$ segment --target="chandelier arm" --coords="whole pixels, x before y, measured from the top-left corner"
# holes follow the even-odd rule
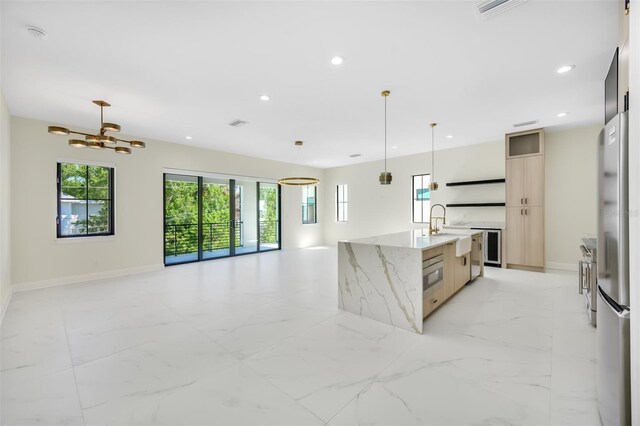
[[[78,131],[70,130],[69,129],[69,133],[72,134],[77,134],[85,136],[95,136],[95,135],[88,133]]]

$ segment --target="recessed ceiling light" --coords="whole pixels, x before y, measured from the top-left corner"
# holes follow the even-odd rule
[[[566,112],[561,112],[557,114],[557,117],[564,117],[568,115],[568,113]]]
[[[391,147],[393,148],[391,149],[396,149],[399,147],[395,145]]]
[[[446,138],[448,139],[452,139],[453,137],[453,135],[447,135]]]
[[[26,28],[29,34],[35,38],[39,39],[43,39],[47,37],[47,33],[43,30],[39,28],[31,26],[29,26]]]
[[[334,65],[341,65],[343,62],[343,58],[339,56],[335,56],[331,59],[331,63]]]
[[[575,65],[563,65],[557,69],[557,73],[559,74],[563,74],[568,72],[574,69],[575,67]]]
[[[268,95],[264,94],[260,96],[260,100],[265,101],[269,101],[270,99],[270,97]]]
[[[193,138],[190,136],[185,136],[185,139],[190,140]]]

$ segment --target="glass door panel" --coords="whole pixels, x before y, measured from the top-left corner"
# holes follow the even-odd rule
[[[164,185],[165,198],[164,209],[164,246],[165,264],[174,264],[195,261],[199,259],[199,237],[198,227],[199,215],[198,176],[188,176],[165,174]]]
[[[231,200],[230,181],[227,179],[215,179],[214,178],[202,178],[202,259],[208,259],[229,256],[232,254],[231,215]]]
[[[278,249],[280,246],[279,235],[280,237],[279,226],[280,226],[279,219],[280,215],[279,208],[279,193],[277,184],[265,183],[258,183],[259,201],[258,200],[259,218],[259,241],[260,251]]]
[[[257,183],[254,181],[235,180],[235,195],[234,200],[235,254],[240,254],[256,252],[258,249],[258,237],[257,202],[258,198],[257,193]]]

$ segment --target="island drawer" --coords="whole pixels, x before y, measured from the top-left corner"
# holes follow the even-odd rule
[[[424,261],[434,257],[438,255],[443,254],[443,246],[438,246],[440,247],[437,247],[422,251],[422,260]]]
[[[445,288],[443,284],[445,283],[441,282],[428,290],[423,298],[423,319],[432,312],[444,302],[445,296]]]

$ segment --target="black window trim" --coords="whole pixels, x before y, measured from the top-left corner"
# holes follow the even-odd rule
[[[431,173],[423,173],[421,174],[411,175],[411,219],[412,223],[418,224],[422,224],[429,223],[423,221],[415,222],[415,202],[420,201],[423,209],[423,203],[426,201],[430,202],[432,200],[421,200],[417,199],[416,197],[415,178],[420,176],[422,181],[426,175],[430,177]],[[422,219],[424,216],[424,209],[420,216]]]
[[[64,160],[59,160],[57,163],[57,204],[56,227],[56,238],[61,239],[88,238],[94,237],[115,236],[115,200],[114,193],[115,171],[115,167],[110,165],[104,165],[88,163],[80,161]],[[104,201],[109,201],[109,227],[110,231],[105,233],[93,233],[66,235],[61,234],[61,223],[60,219],[61,215],[61,164],[75,164],[89,167],[90,166],[107,168],[109,171],[109,199]],[[87,219],[88,217],[88,202],[87,203]],[[87,186],[88,184],[88,176],[87,178]],[[88,198],[84,200],[88,201]]]
[[[348,205],[348,201],[344,201],[344,190],[347,189],[347,184],[337,184],[336,187],[336,222],[343,223],[347,223],[348,221],[348,217],[340,218],[340,213],[339,215],[340,208],[340,204],[342,204],[346,206]],[[344,187],[343,190],[343,199],[341,202],[340,197],[340,186]],[[343,211],[344,213],[344,208]]]
[[[313,187],[314,195],[314,204],[313,202],[314,210],[313,221],[308,220],[309,215],[308,210],[309,212],[309,207],[308,198],[310,197],[305,197],[305,201],[303,202],[301,207],[302,217],[302,225],[309,224],[317,224],[318,222],[317,214],[318,212],[317,206],[318,202],[317,197],[317,186],[313,185],[309,185]],[[307,208],[307,214],[305,218],[304,211],[304,206],[308,207]],[[303,187],[303,191],[306,189]]]

